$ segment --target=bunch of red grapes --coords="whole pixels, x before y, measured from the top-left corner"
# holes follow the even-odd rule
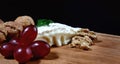
[[[8,42],[1,45],[0,49],[0,53],[6,58],[12,58],[16,59],[19,63],[25,63],[31,60],[32,59],[37,59],[42,58],[49,54],[50,50],[50,48],[49,44],[44,41],[38,40],[39,41],[34,41],[37,35],[37,30],[36,26],[32,25],[28,26],[21,32],[19,37],[18,38],[14,38],[12,39]]]

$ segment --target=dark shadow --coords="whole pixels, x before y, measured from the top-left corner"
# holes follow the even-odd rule
[[[40,64],[41,59],[36,60],[25,63],[28,64]]]
[[[93,41],[95,43],[99,43],[103,41],[101,40],[97,40]]]
[[[31,61],[26,63],[27,64],[40,64],[41,60],[53,60],[58,58],[58,55],[54,52],[50,52],[52,53],[49,53],[46,57],[42,58],[31,59]]]
[[[14,60],[14,57],[3,57],[6,59],[10,60]]]
[[[58,58],[58,57],[57,53],[53,52],[50,53],[43,59],[48,60],[53,60]]]

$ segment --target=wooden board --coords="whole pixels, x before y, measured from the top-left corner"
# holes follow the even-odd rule
[[[97,42],[95,45],[91,46],[92,50],[86,51],[79,49],[73,48],[69,48],[69,46],[68,45],[60,47],[56,47],[52,48],[50,54],[43,59],[39,60],[31,61],[26,64],[120,64],[120,36],[112,35],[108,34],[104,34],[98,33],[97,32],[98,38],[100,41],[101,42]],[[4,59],[4,58],[1,54],[0,57],[0,64],[17,64],[19,63],[15,60],[11,59],[12,60],[8,59]]]

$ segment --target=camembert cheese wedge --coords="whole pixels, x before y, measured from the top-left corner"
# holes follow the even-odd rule
[[[75,36],[76,32],[81,30],[81,28],[76,28],[78,27],[75,28],[64,24],[58,23],[51,23],[47,26],[36,27],[38,28],[38,35],[36,39],[37,40],[43,40],[49,43],[50,46],[56,45],[54,46],[60,46],[68,44],[73,36]]]

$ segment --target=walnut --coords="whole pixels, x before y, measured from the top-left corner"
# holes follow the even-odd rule
[[[7,32],[4,25],[2,24],[0,24],[0,45],[2,41],[3,42],[6,40]]]
[[[1,18],[0,20],[0,24],[4,23],[4,22]]]
[[[17,20],[11,21],[4,22],[4,21],[0,19],[0,43],[4,43],[2,42],[10,40],[12,37],[18,37],[20,33],[21,31],[22,33],[23,28],[29,25],[35,25],[34,20],[33,21],[32,17],[28,16],[20,16],[17,18],[15,19]]]
[[[79,47],[79,48],[87,50],[91,48],[89,47],[95,43],[92,41],[97,40],[97,37],[94,31],[90,31],[89,29],[83,29],[83,28],[77,32],[75,36],[73,36],[70,44],[69,43],[70,47]]]
[[[74,36],[72,39],[71,44],[69,44],[71,48],[72,47],[78,47],[82,49],[90,49],[90,45],[94,44],[93,43],[93,41],[87,36],[82,37],[80,36]]]
[[[88,36],[93,40],[97,40],[97,36],[95,32],[93,31],[88,30],[90,29],[83,29],[83,28],[76,33],[76,34],[82,36]]]
[[[17,17],[14,21],[19,24],[20,24],[24,27],[28,26],[29,25],[35,25],[34,20],[33,21],[32,17],[28,16],[20,16],[18,17]]]

